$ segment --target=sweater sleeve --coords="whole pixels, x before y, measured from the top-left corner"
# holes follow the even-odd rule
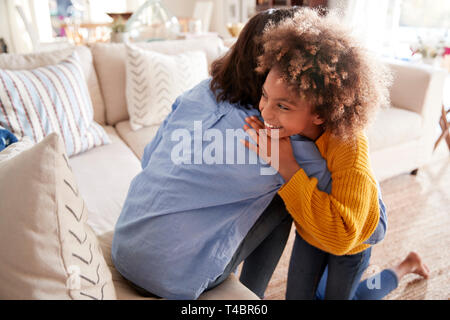
[[[319,243],[324,250],[335,255],[344,255],[357,245],[363,243],[374,231],[378,223],[379,215],[377,192],[377,187],[370,175],[362,170],[352,168],[332,173],[332,190],[330,194],[320,191],[317,187],[317,179],[308,177],[302,168],[278,191],[283,199],[288,210],[302,231],[313,237],[315,241]]]

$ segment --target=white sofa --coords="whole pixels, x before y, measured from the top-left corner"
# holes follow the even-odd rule
[[[93,104],[95,121],[102,125],[111,139],[112,143],[69,158],[80,192],[89,210],[88,222],[99,237],[103,253],[112,273],[118,299],[143,299],[115,270],[110,257],[110,249],[114,225],[120,213],[131,181],[141,169],[140,162],[144,148],[153,138],[159,126],[143,128],[137,131],[132,131],[129,121],[125,95],[125,46],[121,44],[95,44],[91,48],[79,47],[75,48],[81,58]],[[395,72],[395,80],[391,92],[392,103],[395,107],[382,111],[369,133],[371,148],[372,164],[376,174],[380,180],[418,168],[426,162],[432,150],[432,132],[439,115],[440,100],[444,76],[436,70],[393,62],[389,62]],[[223,42],[218,38],[211,38],[206,41],[198,40],[183,40],[146,43],[138,46],[168,54],[174,54],[188,50],[202,50],[206,52],[209,64],[223,52]],[[29,55],[0,55],[0,68],[22,69],[31,68],[57,62],[68,56],[73,49]],[[216,288],[202,295],[199,299],[257,299],[257,296],[241,284],[234,275]]]
[[[412,172],[426,164],[431,158],[436,137],[435,132],[439,122],[446,73],[443,69],[439,69],[423,64],[414,64],[406,62],[393,60],[386,61],[393,72],[394,80],[390,89],[391,107],[380,111],[374,123],[369,129],[368,135],[370,144],[370,153],[373,169],[379,181],[381,181],[399,174]]]

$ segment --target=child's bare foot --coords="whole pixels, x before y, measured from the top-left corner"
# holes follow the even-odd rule
[[[428,278],[430,272],[428,266],[422,262],[422,260],[419,255],[415,252],[410,252],[406,259],[412,266],[412,272],[417,274],[420,275],[426,279]]]
[[[399,281],[404,275],[410,273],[414,273],[419,275],[427,279],[429,275],[429,269],[427,265],[423,263],[419,255],[415,252],[410,252],[406,258],[398,265],[394,269],[395,273],[396,273]]]

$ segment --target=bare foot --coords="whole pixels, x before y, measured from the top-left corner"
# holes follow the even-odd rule
[[[422,260],[419,255],[415,252],[410,252],[405,260],[408,260],[412,266],[412,272],[417,274],[420,275],[426,279],[429,277],[429,273],[430,273],[428,266],[422,262]]]
[[[409,273],[414,273],[419,275],[426,279],[429,277],[430,272],[428,266],[422,262],[422,260],[419,255],[415,252],[410,252],[406,258],[397,266],[393,269],[396,273],[399,280],[405,275]]]

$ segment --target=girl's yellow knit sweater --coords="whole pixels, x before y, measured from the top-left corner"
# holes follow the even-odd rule
[[[298,170],[294,176],[277,191],[284,201],[287,209],[294,219],[297,230],[304,240],[317,248],[335,255],[355,254],[366,249],[371,245],[363,244],[372,234],[376,228],[379,220],[379,213],[378,192],[376,182],[371,170],[368,152],[368,138],[363,134],[358,134],[355,141],[344,141],[332,135],[327,130],[317,139],[316,144],[322,156],[326,160],[332,179],[332,189],[330,194],[320,191],[317,187],[317,179],[308,177],[303,169]]]

